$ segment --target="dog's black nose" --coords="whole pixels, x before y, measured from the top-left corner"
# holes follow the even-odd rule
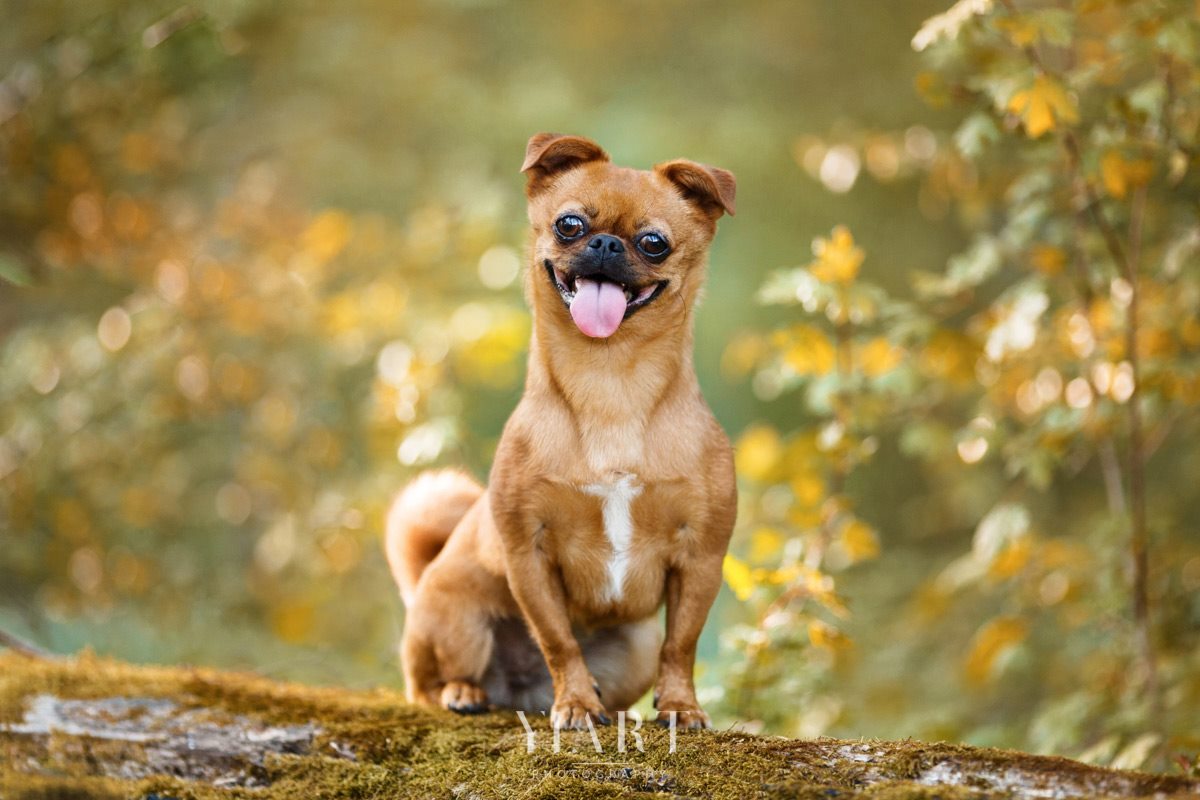
[[[614,236],[606,234],[596,234],[588,243],[588,247],[598,251],[602,256],[610,254],[616,254],[624,252],[625,248],[621,240]]]

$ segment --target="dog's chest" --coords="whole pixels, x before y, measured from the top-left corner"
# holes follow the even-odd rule
[[[602,529],[610,550],[603,578],[603,594],[610,602],[619,603],[624,594],[624,586],[633,553],[634,521],[633,516],[633,503],[643,492],[643,488],[632,474],[625,474],[613,482],[588,484],[581,487],[584,492],[600,500]]]
[[[682,481],[647,481],[632,473],[616,473],[608,479],[574,484],[556,482],[541,499],[541,517],[545,523],[544,543],[560,570],[573,615],[581,619],[639,619],[654,613],[662,599],[666,574],[673,554],[678,552],[681,537],[686,537],[696,508],[690,487]]]

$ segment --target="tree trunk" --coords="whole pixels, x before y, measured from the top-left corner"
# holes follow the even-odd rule
[[[198,798],[532,798],[661,796],[734,798],[779,797],[824,798],[1089,798],[1196,797],[1200,783],[1190,779],[1102,769],[1063,759],[947,744],[824,739],[798,740],[719,732],[671,732],[652,725],[600,728],[596,735],[563,733],[557,747],[545,717],[529,717],[528,728],[511,712],[467,717],[409,705],[391,690],[364,692],[276,683],[255,676],[189,668],[136,667],[86,654],[64,661],[10,654],[0,655],[0,798],[136,798],[143,800]]]

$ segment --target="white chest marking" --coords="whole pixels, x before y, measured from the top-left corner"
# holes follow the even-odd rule
[[[602,515],[605,534],[609,541],[613,551],[607,566],[607,599],[611,601],[619,600],[623,592],[624,579],[628,569],[633,532],[633,523],[631,511],[632,501],[642,493],[642,487],[634,483],[635,475],[626,474],[613,483],[587,485],[582,488],[586,493],[600,498],[602,503]]]

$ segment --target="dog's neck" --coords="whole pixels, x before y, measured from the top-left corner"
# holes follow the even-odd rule
[[[546,392],[558,397],[569,408],[577,424],[588,465],[599,478],[633,470],[642,463],[646,428],[658,410],[670,404],[671,399],[699,392],[692,359],[693,340],[690,308],[671,326],[644,336],[633,330],[620,330],[610,339],[595,340],[584,338],[568,319],[554,319],[544,310],[534,316],[525,392]]]

